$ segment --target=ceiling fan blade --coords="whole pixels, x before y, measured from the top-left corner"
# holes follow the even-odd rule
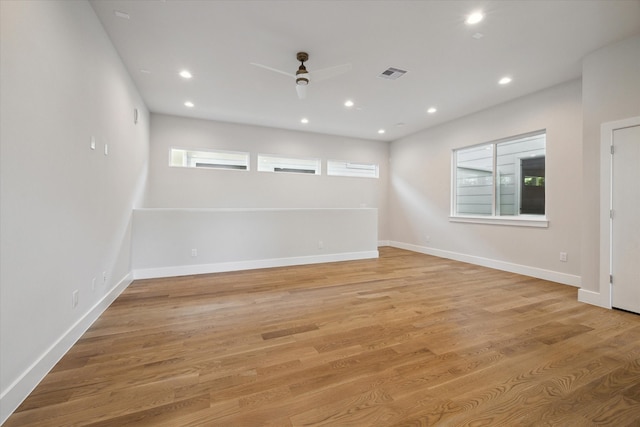
[[[295,74],[294,74],[277,69],[261,64],[255,63],[250,63],[250,64],[264,69],[291,77],[296,78]]]
[[[321,70],[313,71],[310,73],[314,81],[320,81],[328,79],[350,71],[352,67],[351,62],[346,64],[340,65],[322,69]]]
[[[306,98],[307,85],[296,85],[296,91],[299,99],[301,99],[301,100]]]

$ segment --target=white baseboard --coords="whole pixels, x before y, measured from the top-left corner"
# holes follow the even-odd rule
[[[584,289],[579,289],[578,294],[578,301],[605,308],[610,309],[612,308],[610,297],[599,292],[596,292]]]
[[[378,247],[385,246],[390,246],[390,241],[388,240],[379,240],[377,245]]]
[[[265,268],[279,267],[332,262],[377,258],[379,257],[379,252],[376,250],[372,251],[367,251],[329,254],[321,255],[281,258],[228,262],[164,267],[141,269],[134,270],[133,275],[134,279],[143,279],[169,277],[224,272]]]
[[[133,280],[130,272],[119,282],[83,316],[61,336],[17,379],[4,390],[0,396],[0,425],[4,423],[47,374],[110,305],[129,285]]]
[[[504,271],[525,275],[564,284],[579,287],[581,283],[581,277],[564,273],[523,265],[470,255],[426,247],[422,246],[399,242],[391,241],[390,246],[435,256],[473,264]]]

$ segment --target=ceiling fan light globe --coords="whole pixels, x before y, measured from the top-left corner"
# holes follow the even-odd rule
[[[296,85],[296,91],[299,99],[305,99],[306,97],[307,86],[305,85]]]

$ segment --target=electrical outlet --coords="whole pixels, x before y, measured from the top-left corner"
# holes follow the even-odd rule
[[[322,240],[319,240],[318,243],[318,249],[322,249],[324,248],[324,244]]]
[[[567,253],[565,252],[560,252],[560,256],[559,258],[561,262],[567,262],[568,258]]]
[[[76,308],[78,304],[79,298],[79,292],[78,290],[74,290],[72,293],[72,308]]]
[[[191,257],[196,257],[198,256],[198,252],[196,248],[192,248],[194,249],[191,249]]]
[[[430,235],[425,235],[425,241],[426,243],[430,243],[431,239]]]

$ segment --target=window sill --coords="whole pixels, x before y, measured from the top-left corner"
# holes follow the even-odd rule
[[[545,216],[530,215],[522,215],[520,216],[508,217],[504,216],[500,217],[496,216],[450,216],[448,220],[451,222],[486,224],[508,226],[529,227],[548,228],[549,222]]]

